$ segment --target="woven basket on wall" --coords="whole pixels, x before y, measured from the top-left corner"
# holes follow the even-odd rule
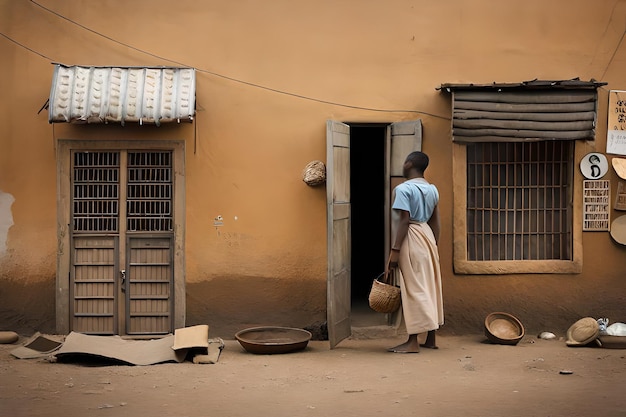
[[[308,163],[302,173],[303,180],[307,185],[314,186],[319,185],[325,183],[326,179],[326,168],[323,162],[319,161],[313,161]]]
[[[379,313],[393,313],[399,309],[401,302],[401,292],[399,287],[395,285],[389,284],[384,281],[385,276],[384,272],[374,280],[368,299],[370,308]]]

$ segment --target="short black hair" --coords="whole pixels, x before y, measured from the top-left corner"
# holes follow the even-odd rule
[[[429,157],[424,153],[420,151],[415,151],[407,155],[406,162],[410,162],[413,167],[420,173],[424,173],[429,164]]]

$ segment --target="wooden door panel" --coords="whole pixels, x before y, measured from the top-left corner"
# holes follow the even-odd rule
[[[113,237],[97,237],[75,236],[73,240],[72,291],[73,308],[72,313],[72,329],[77,332],[101,334],[115,334],[117,330],[116,285],[118,272],[117,239]]]
[[[172,331],[172,310],[173,266],[172,242],[170,238],[160,237],[130,237],[128,247],[128,265],[126,290],[127,322],[127,334],[164,334]]]
[[[327,319],[330,347],[333,348],[340,342],[351,335],[351,321],[350,317],[351,299],[350,267],[351,257],[350,229],[350,129],[348,125],[333,121],[327,121],[327,242],[328,248],[327,305]]]

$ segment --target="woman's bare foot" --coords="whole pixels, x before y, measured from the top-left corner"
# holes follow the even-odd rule
[[[426,341],[422,344],[419,345],[422,347],[432,349],[438,349],[438,345],[437,347],[436,342],[435,330],[430,330],[432,331],[428,331]]]
[[[420,349],[419,348],[420,346],[418,342],[417,335],[410,335],[408,340],[402,344],[388,349],[389,352],[398,353],[419,353]]]
[[[387,349],[388,352],[397,353],[419,353],[419,347],[415,348],[410,345],[406,344],[398,345],[398,346]]]

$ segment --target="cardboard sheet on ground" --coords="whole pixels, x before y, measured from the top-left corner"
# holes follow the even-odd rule
[[[177,350],[185,350],[190,352],[193,357],[192,361],[196,364],[213,364],[217,362],[225,344],[221,338],[208,339],[209,329],[209,325],[197,325],[195,326],[176,329],[174,334],[175,340],[172,349]]]
[[[37,331],[33,336],[26,341],[23,345],[9,352],[14,356],[20,359],[25,359],[42,358],[50,355],[62,346],[63,343],[42,335]]]
[[[174,344],[171,348],[175,350],[194,348],[208,348],[209,342],[208,343],[209,325],[197,325],[193,326],[175,329],[174,336]]]
[[[187,353],[187,349],[173,350],[174,340],[174,334],[159,339],[149,340],[127,340],[117,336],[97,336],[71,332],[66,338],[62,346],[55,354],[59,359],[67,358],[71,355],[89,355],[117,360],[126,363],[136,365],[149,365],[166,362],[183,362]]]

